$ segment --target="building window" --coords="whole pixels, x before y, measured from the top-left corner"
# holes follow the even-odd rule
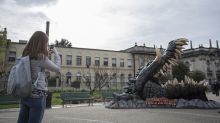
[[[77,60],[76,58],[77,61],[76,62],[78,66],[81,66],[82,62],[82,56],[77,56]]]
[[[62,56],[63,55],[59,54],[61,62],[61,66],[62,64]]]
[[[112,78],[112,82],[116,82],[115,83],[117,82],[117,74],[115,73],[113,73]]]
[[[125,78],[124,74],[121,74],[120,77],[120,82],[125,82]]]
[[[66,75],[66,84],[70,85],[71,83],[71,79],[72,75],[71,72],[67,72]]]
[[[132,74],[128,74],[128,80],[132,78]]]
[[[95,66],[100,66],[100,57],[95,57]]]
[[[72,55],[67,55],[67,63],[65,64],[69,65],[72,65]]]
[[[15,62],[16,58],[16,52],[14,51],[9,51],[9,55],[8,60],[10,62]]]
[[[112,58],[112,67],[116,67],[116,62],[117,64],[116,58]]]
[[[145,62],[144,64],[144,57],[143,56],[139,56],[139,67],[140,67],[144,66]]]
[[[81,77],[82,79],[81,74],[79,71],[76,76],[76,81],[81,81]]]
[[[120,67],[124,67],[124,59],[120,59]]]
[[[104,66],[108,66],[108,58],[104,58],[104,63],[103,64]]]
[[[211,72],[211,66],[210,68],[211,64],[210,66],[210,61],[208,60],[206,61],[207,67],[207,72]]]
[[[91,57],[90,56],[86,56],[86,65],[87,67],[91,66]]]
[[[129,68],[133,67],[132,66],[132,59],[128,59],[128,63],[127,63]]]

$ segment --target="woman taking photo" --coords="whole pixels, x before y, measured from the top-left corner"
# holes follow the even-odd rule
[[[60,57],[55,47],[51,48],[53,49],[48,48],[48,37],[44,32],[40,31],[36,31],[31,37],[29,41],[25,47],[23,53],[22,52],[22,57],[29,56],[30,58],[31,77],[32,81],[32,92],[30,97],[26,98],[21,98],[20,103],[20,110],[18,119],[17,123],[41,123],[41,122],[43,118],[44,112],[46,105],[46,98],[48,89],[47,88],[47,84],[45,80],[45,69],[55,72],[59,72],[60,70]],[[56,54],[55,55],[55,63],[48,59],[48,54],[52,53]]]

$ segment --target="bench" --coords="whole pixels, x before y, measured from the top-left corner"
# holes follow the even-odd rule
[[[19,99],[9,95],[0,95],[0,105],[9,104],[18,104],[19,103]]]
[[[62,92],[60,95],[62,102],[63,108],[65,104],[71,104],[75,101],[89,101],[89,107],[91,102],[92,106],[93,104],[93,98],[90,97],[90,93],[88,92]]]

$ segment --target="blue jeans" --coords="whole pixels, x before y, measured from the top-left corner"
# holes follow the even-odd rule
[[[30,98],[21,99],[20,102],[20,110],[18,119],[17,123],[41,123],[42,119],[43,119],[44,111],[44,110],[46,106],[46,96],[41,96],[37,98],[28,97]]]

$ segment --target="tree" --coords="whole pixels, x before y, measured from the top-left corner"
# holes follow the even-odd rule
[[[63,39],[62,37],[61,41],[55,40],[55,46],[62,47],[72,47],[71,41],[70,43],[67,39]]]
[[[199,82],[205,79],[206,77],[204,72],[197,70],[195,71],[190,72],[189,76],[190,76],[194,81]]]
[[[182,61],[181,63],[179,60],[178,65],[176,65],[172,66],[172,72],[173,78],[177,78],[178,81],[184,80],[185,75],[188,76],[189,74],[189,67],[188,69],[187,65],[185,65]]]
[[[88,67],[86,70],[82,70],[82,80],[81,80],[86,86],[90,91],[91,94],[96,90],[102,91],[100,90],[104,87],[109,87],[110,82],[113,78],[113,75],[116,74],[117,74],[117,68],[108,69],[104,67],[96,66],[92,68]],[[91,70],[94,74],[94,79],[92,79],[91,72]]]

